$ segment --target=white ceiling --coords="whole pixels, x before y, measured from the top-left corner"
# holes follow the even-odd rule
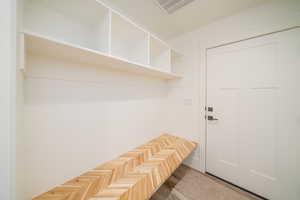
[[[232,15],[247,8],[248,8],[257,6],[269,0],[196,0],[172,14],[168,15],[165,11],[161,10],[153,0],[100,0],[127,16],[150,31],[165,39],[169,39],[186,32],[189,32],[220,18]]]

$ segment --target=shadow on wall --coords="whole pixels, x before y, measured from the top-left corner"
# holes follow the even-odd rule
[[[67,62],[63,60],[53,59],[47,57],[33,56],[28,56],[27,64],[28,66],[26,74],[25,95],[25,100],[26,104],[50,104],[96,102],[103,101],[101,102],[122,101],[156,99],[166,98],[167,86],[165,81],[151,77],[113,70],[106,67]]]

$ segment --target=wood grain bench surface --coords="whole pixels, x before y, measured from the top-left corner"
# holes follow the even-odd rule
[[[150,198],[151,196],[175,170],[190,153],[196,148],[197,144],[178,137],[167,134],[164,134],[159,137],[129,152],[124,154],[117,158],[83,174],[33,199],[34,200],[145,200]]]

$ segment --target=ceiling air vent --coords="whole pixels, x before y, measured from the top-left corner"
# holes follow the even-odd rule
[[[171,14],[178,10],[179,9],[185,6],[195,0],[154,0],[159,6],[159,7],[165,11],[169,14]]]

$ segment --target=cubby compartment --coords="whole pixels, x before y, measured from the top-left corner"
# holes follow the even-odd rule
[[[148,43],[148,33],[144,31],[137,26],[132,23],[125,18],[114,12],[112,12],[111,19],[111,55],[128,61],[140,64],[147,65],[148,63],[148,52],[149,48]]]
[[[24,21],[23,25],[24,32],[28,32],[40,35],[57,40],[105,53],[108,53],[109,45],[109,9],[94,0],[25,0],[23,13],[24,15]]]
[[[167,72],[171,72],[171,60],[170,62],[171,56],[171,52],[170,48],[161,41],[153,37],[150,37],[150,64],[151,66]]]

